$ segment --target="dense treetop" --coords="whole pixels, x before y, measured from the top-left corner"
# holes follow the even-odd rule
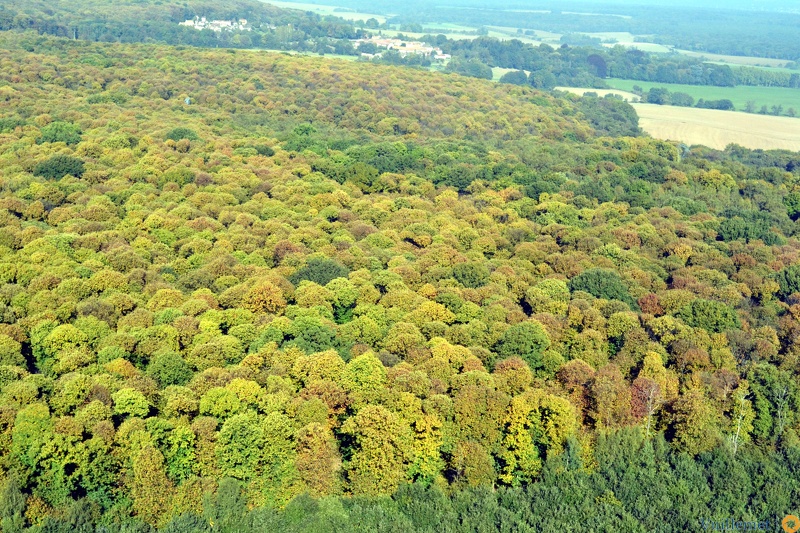
[[[84,523],[201,530],[257,507],[252,528],[293,520],[292,509],[338,523],[374,523],[379,513],[417,521],[404,505],[433,498],[440,512],[463,517],[464,509],[515,509],[526,527],[539,528],[536,491],[560,490],[576,496],[586,484],[611,525],[653,519],[632,487],[625,495],[614,477],[630,468],[618,457],[647,457],[670,474],[669,491],[687,486],[678,472],[691,472],[696,489],[734,462],[739,473],[753,471],[752,458],[763,454],[777,473],[795,469],[800,400],[796,377],[800,360],[800,244],[797,240],[798,153],[692,148],[641,137],[625,103],[601,99],[558,98],[524,87],[398,68],[254,52],[102,44],[6,33],[0,51],[0,473],[6,506],[0,508],[3,527],[41,526],[44,530]],[[757,513],[756,495],[738,507]],[[622,428],[622,444],[605,440]],[[613,127],[633,136],[607,136]],[[470,508],[463,498],[484,502]]]

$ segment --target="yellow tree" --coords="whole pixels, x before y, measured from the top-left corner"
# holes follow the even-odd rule
[[[392,493],[402,481],[406,479],[406,466],[411,455],[412,439],[410,428],[404,425],[396,415],[382,406],[369,405],[361,409],[357,414],[346,421],[342,427],[342,433],[352,436],[353,442],[350,460],[344,465],[351,491],[359,495],[376,495]]]
[[[335,438],[329,428],[319,423],[312,423],[300,429],[297,435],[297,453],[296,464],[301,480],[308,488],[311,494],[317,497],[338,494],[341,490],[341,476],[342,462]]]
[[[166,475],[164,464],[164,458],[160,451],[151,445],[145,445],[138,454],[133,463],[133,478],[130,488],[130,492],[133,503],[133,508],[137,515],[150,525],[155,526],[163,525],[170,518],[168,513],[170,509],[174,488],[172,483]]]

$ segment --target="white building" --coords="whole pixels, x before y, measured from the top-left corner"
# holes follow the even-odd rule
[[[251,31],[252,28],[248,25],[248,21],[245,19],[240,19],[235,21],[227,20],[213,20],[209,21],[206,17],[196,17],[193,19],[178,23],[181,25],[191,27],[198,30],[209,29],[216,32],[236,30],[245,31]]]

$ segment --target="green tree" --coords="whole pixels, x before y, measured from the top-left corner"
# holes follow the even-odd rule
[[[32,483],[34,476],[38,473],[42,459],[43,449],[46,443],[52,436],[52,422],[47,404],[39,403],[34,403],[20,410],[16,416],[12,433],[11,457],[15,459],[13,465],[21,486],[28,486]]]
[[[308,260],[305,266],[301,268],[288,278],[295,286],[304,280],[308,280],[323,286],[327,284],[334,279],[339,278],[346,278],[349,273],[349,269],[343,265],[333,260],[325,258],[313,258]]]
[[[734,310],[725,304],[714,301],[702,299],[696,299],[682,309],[675,315],[691,326],[704,329],[711,333],[721,333],[730,330],[739,328],[741,324]]]
[[[77,178],[82,177],[85,169],[83,160],[72,156],[60,154],[56,154],[48,159],[41,162],[36,165],[33,170],[33,175],[43,177],[47,179],[58,180],[67,175],[71,175]]]
[[[788,194],[783,198],[783,202],[787,209],[787,213],[792,220],[797,220],[800,216],[800,193],[796,192],[793,192]]]
[[[528,75],[524,71],[520,70],[514,70],[504,73],[499,80],[500,83],[506,83],[518,85],[526,85],[528,81]]]
[[[346,366],[342,376],[342,385],[348,393],[352,395],[358,404],[376,402],[383,395],[387,377],[386,370],[382,363],[373,352],[368,352],[349,361]]]
[[[130,488],[130,493],[134,510],[139,517],[150,525],[155,526],[165,523],[169,517],[168,513],[173,495],[173,484],[167,477],[164,467],[164,457],[154,446],[146,445],[137,455],[133,463],[133,477]]]
[[[538,370],[543,366],[542,355],[550,347],[550,340],[542,325],[532,319],[510,326],[503,334],[494,349],[501,358],[519,357],[525,361],[532,370]]]
[[[263,451],[265,444],[265,434],[257,414],[249,412],[234,415],[226,420],[219,431],[218,444],[216,450],[217,459],[223,475],[241,480],[247,481],[260,474],[263,470]]]
[[[14,533],[23,531],[25,523],[24,513],[26,500],[20,489],[18,482],[12,477],[5,480],[0,487],[0,526],[4,532]]]
[[[247,504],[239,481],[230,477],[225,477],[220,480],[216,493],[206,494],[204,504],[204,516],[209,523],[222,530],[234,530],[244,527],[244,520],[247,513]]]
[[[185,127],[176,127],[168,132],[165,136],[165,140],[179,141],[185,139],[192,141],[199,140],[198,134],[193,130],[189,128]]]
[[[775,276],[780,288],[778,294],[784,299],[785,299],[792,294],[800,291],[800,265],[793,265],[785,268],[778,272]]]
[[[41,135],[37,140],[37,144],[59,142],[63,142],[69,145],[73,145],[78,144],[81,140],[81,130],[79,126],[68,122],[56,121],[44,126],[41,130]]]
[[[243,408],[241,401],[234,392],[226,388],[220,387],[213,387],[200,399],[199,408],[201,414],[213,416],[219,419],[224,419],[240,412]]]
[[[483,286],[487,283],[489,276],[489,271],[483,264],[475,263],[461,263],[453,267],[453,277],[466,288],[478,288]]]
[[[150,410],[149,400],[139,391],[132,388],[123,388],[113,394],[112,398],[114,402],[114,413],[118,415],[125,415],[137,417],[146,417]]]
[[[580,291],[584,291],[598,298],[613,300],[619,300],[628,304],[632,309],[637,309],[638,306],[630,295],[627,288],[616,271],[606,269],[594,268],[580,273],[569,281],[569,288],[571,292]]]
[[[193,375],[191,368],[179,354],[172,352],[164,352],[153,357],[149,363],[146,370],[147,374],[154,378],[162,388],[171,385],[183,385],[187,383]]]
[[[676,447],[680,450],[695,455],[711,449],[719,442],[718,413],[701,390],[693,389],[685,393],[674,401],[671,406],[671,417],[670,428]]]

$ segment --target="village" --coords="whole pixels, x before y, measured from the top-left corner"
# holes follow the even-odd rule
[[[396,38],[389,38],[381,36],[374,36],[364,39],[357,39],[352,41],[357,49],[369,49],[370,51],[362,51],[360,56],[370,59],[377,57],[381,57],[382,53],[377,51],[377,49],[384,49],[398,52],[403,57],[410,55],[423,55],[435,60],[445,61],[451,58],[450,54],[444,54],[440,48],[431,46],[425,43],[417,41],[407,41]],[[365,45],[375,45],[373,46],[363,46]]]
[[[194,19],[190,19],[180,23],[179,25],[191,27],[198,30],[208,29],[216,32],[237,30],[242,31],[251,31],[252,28],[248,25],[248,21],[245,19],[233,20],[209,20],[205,17],[195,17]]]

